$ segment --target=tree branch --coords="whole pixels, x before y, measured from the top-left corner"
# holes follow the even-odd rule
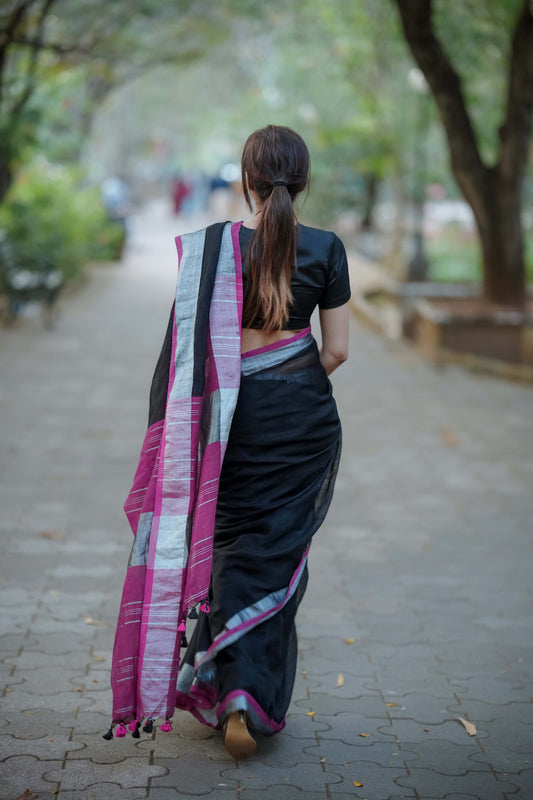
[[[6,61],[7,49],[11,42],[12,37],[23,18],[26,13],[36,0],[24,0],[12,11],[10,16],[6,18],[7,22],[4,27],[0,29],[0,104],[3,96],[4,77],[6,65]]]
[[[448,139],[452,168],[455,176],[469,202],[475,203],[474,196],[481,188],[487,177],[488,170],[481,158],[475,132],[465,102],[460,78],[450,62],[435,34],[432,23],[432,0],[394,0],[398,7],[406,41],[433,94]]]
[[[32,49],[25,82],[25,86],[18,99],[14,104],[11,110],[12,116],[16,118],[20,113],[26,104],[34,90],[35,86],[35,76],[39,57],[43,43],[44,35],[45,20],[52,6],[56,0],[45,0],[37,25],[37,31],[35,39],[37,45]]]
[[[501,175],[506,179],[522,182],[526,168],[533,113],[533,5],[529,0],[525,0],[516,25],[513,37],[505,119],[500,131],[500,139],[501,145],[498,166]]]
[[[34,50],[49,51],[53,52],[59,55],[70,55],[74,54],[85,55],[90,55],[97,41],[92,42],[83,47],[76,45],[71,45],[54,42],[45,42],[35,37],[33,38],[22,36],[14,36],[11,40],[12,44],[29,47]]]

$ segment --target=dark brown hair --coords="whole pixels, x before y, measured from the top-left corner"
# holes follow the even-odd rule
[[[263,204],[263,212],[258,226],[255,230],[245,255],[248,271],[248,289],[243,312],[243,327],[249,327],[255,320],[260,319],[264,331],[281,330],[287,322],[289,305],[292,301],[291,284],[291,271],[296,257],[296,220],[293,204],[294,199],[308,185],[310,162],[307,146],[299,134],[287,127],[270,125],[252,133],[245,144],[241,160],[243,189],[247,204],[252,209],[250,190],[255,192]]]

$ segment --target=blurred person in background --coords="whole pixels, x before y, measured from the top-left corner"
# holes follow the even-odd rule
[[[295,616],[307,584],[307,556],[313,536],[325,518],[332,496],[341,450],[341,427],[328,375],[347,358],[350,290],[345,249],[336,234],[298,224],[293,203],[309,182],[309,154],[303,139],[289,128],[269,125],[249,136],[242,154],[242,179],[245,198],[254,216],[244,223],[219,223],[177,238],[179,270],[175,300],[151,388],[149,425],[134,483],[125,507],[135,538],[126,578],[115,640],[112,671],[114,701],[113,724],[105,738],[126,735],[126,725],[138,738],[140,727],[151,733],[155,717],[165,718],[161,730],[170,730],[175,708],[187,709],[203,723],[223,730],[226,749],[238,761],[254,754],[257,734],[272,735],[283,728],[294,685],[297,656]],[[310,317],[319,306],[322,349],[311,334]],[[188,642],[188,619],[196,620]]]

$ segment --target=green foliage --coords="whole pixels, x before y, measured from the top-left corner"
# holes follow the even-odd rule
[[[123,237],[123,229],[108,220],[100,201],[98,189],[81,187],[79,171],[53,165],[41,158],[20,170],[4,204],[0,208],[0,226],[12,243],[17,258],[25,265],[36,264],[46,259],[70,278],[78,274],[86,261],[93,259],[109,260],[119,255]]]
[[[449,2],[438,0],[434,6],[436,30],[446,53],[460,77],[467,105],[476,133],[482,156],[489,163],[495,162],[500,142],[498,129],[503,120],[505,108],[508,75],[511,51],[512,33],[524,0],[499,0],[493,3],[482,0],[467,0],[454,4],[452,13]]]

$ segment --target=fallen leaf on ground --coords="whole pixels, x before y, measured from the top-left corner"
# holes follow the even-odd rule
[[[82,692],[84,688],[83,686],[78,686],[73,688],[73,691],[78,692]]]
[[[96,620],[89,616],[85,618],[85,620],[86,624],[94,626],[106,626],[106,623],[100,620]]]
[[[339,673],[336,684],[336,688],[342,687],[344,684],[344,678],[342,674],[340,673]]]
[[[366,733],[358,733],[359,737],[366,738],[368,738],[370,735]]]
[[[396,705],[396,703],[391,702],[386,704],[387,707],[395,707]]]
[[[93,656],[94,660],[99,662],[103,662],[106,660],[105,657],[101,656]]]
[[[64,533],[58,530],[53,530],[49,531],[44,531],[39,534],[39,536],[45,539],[50,540],[62,540],[64,537]]]
[[[38,795],[28,789],[26,789],[23,794],[18,797],[17,800],[35,800],[38,796]]]
[[[320,762],[321,764],[325,764],[326,762],[326,758],[320,758]]]
[[[348,644],[353,644],[355,641],[355,639],[351,637],[345,639],[345,643]]]
[[[364,782],[360,782],[356,780],[353,781],[354,786],[359,787],[363,786],[364,784]]]
[[[459,439],[452,429],[448,428],[442,428],[440,432],[442,441],[445,445],[450,446],[455,446],[459,443]]]
[[[477,732],[477,729],[475,725],[469,721],[461,717],[458,718],[458,719],[464,727],[467,732],[470,736],[475,736]]]
[[[315,716],[315,712],[313,711],[309,711],[311,712],[306,712],[306,715],[309,716],[313,717]]]

